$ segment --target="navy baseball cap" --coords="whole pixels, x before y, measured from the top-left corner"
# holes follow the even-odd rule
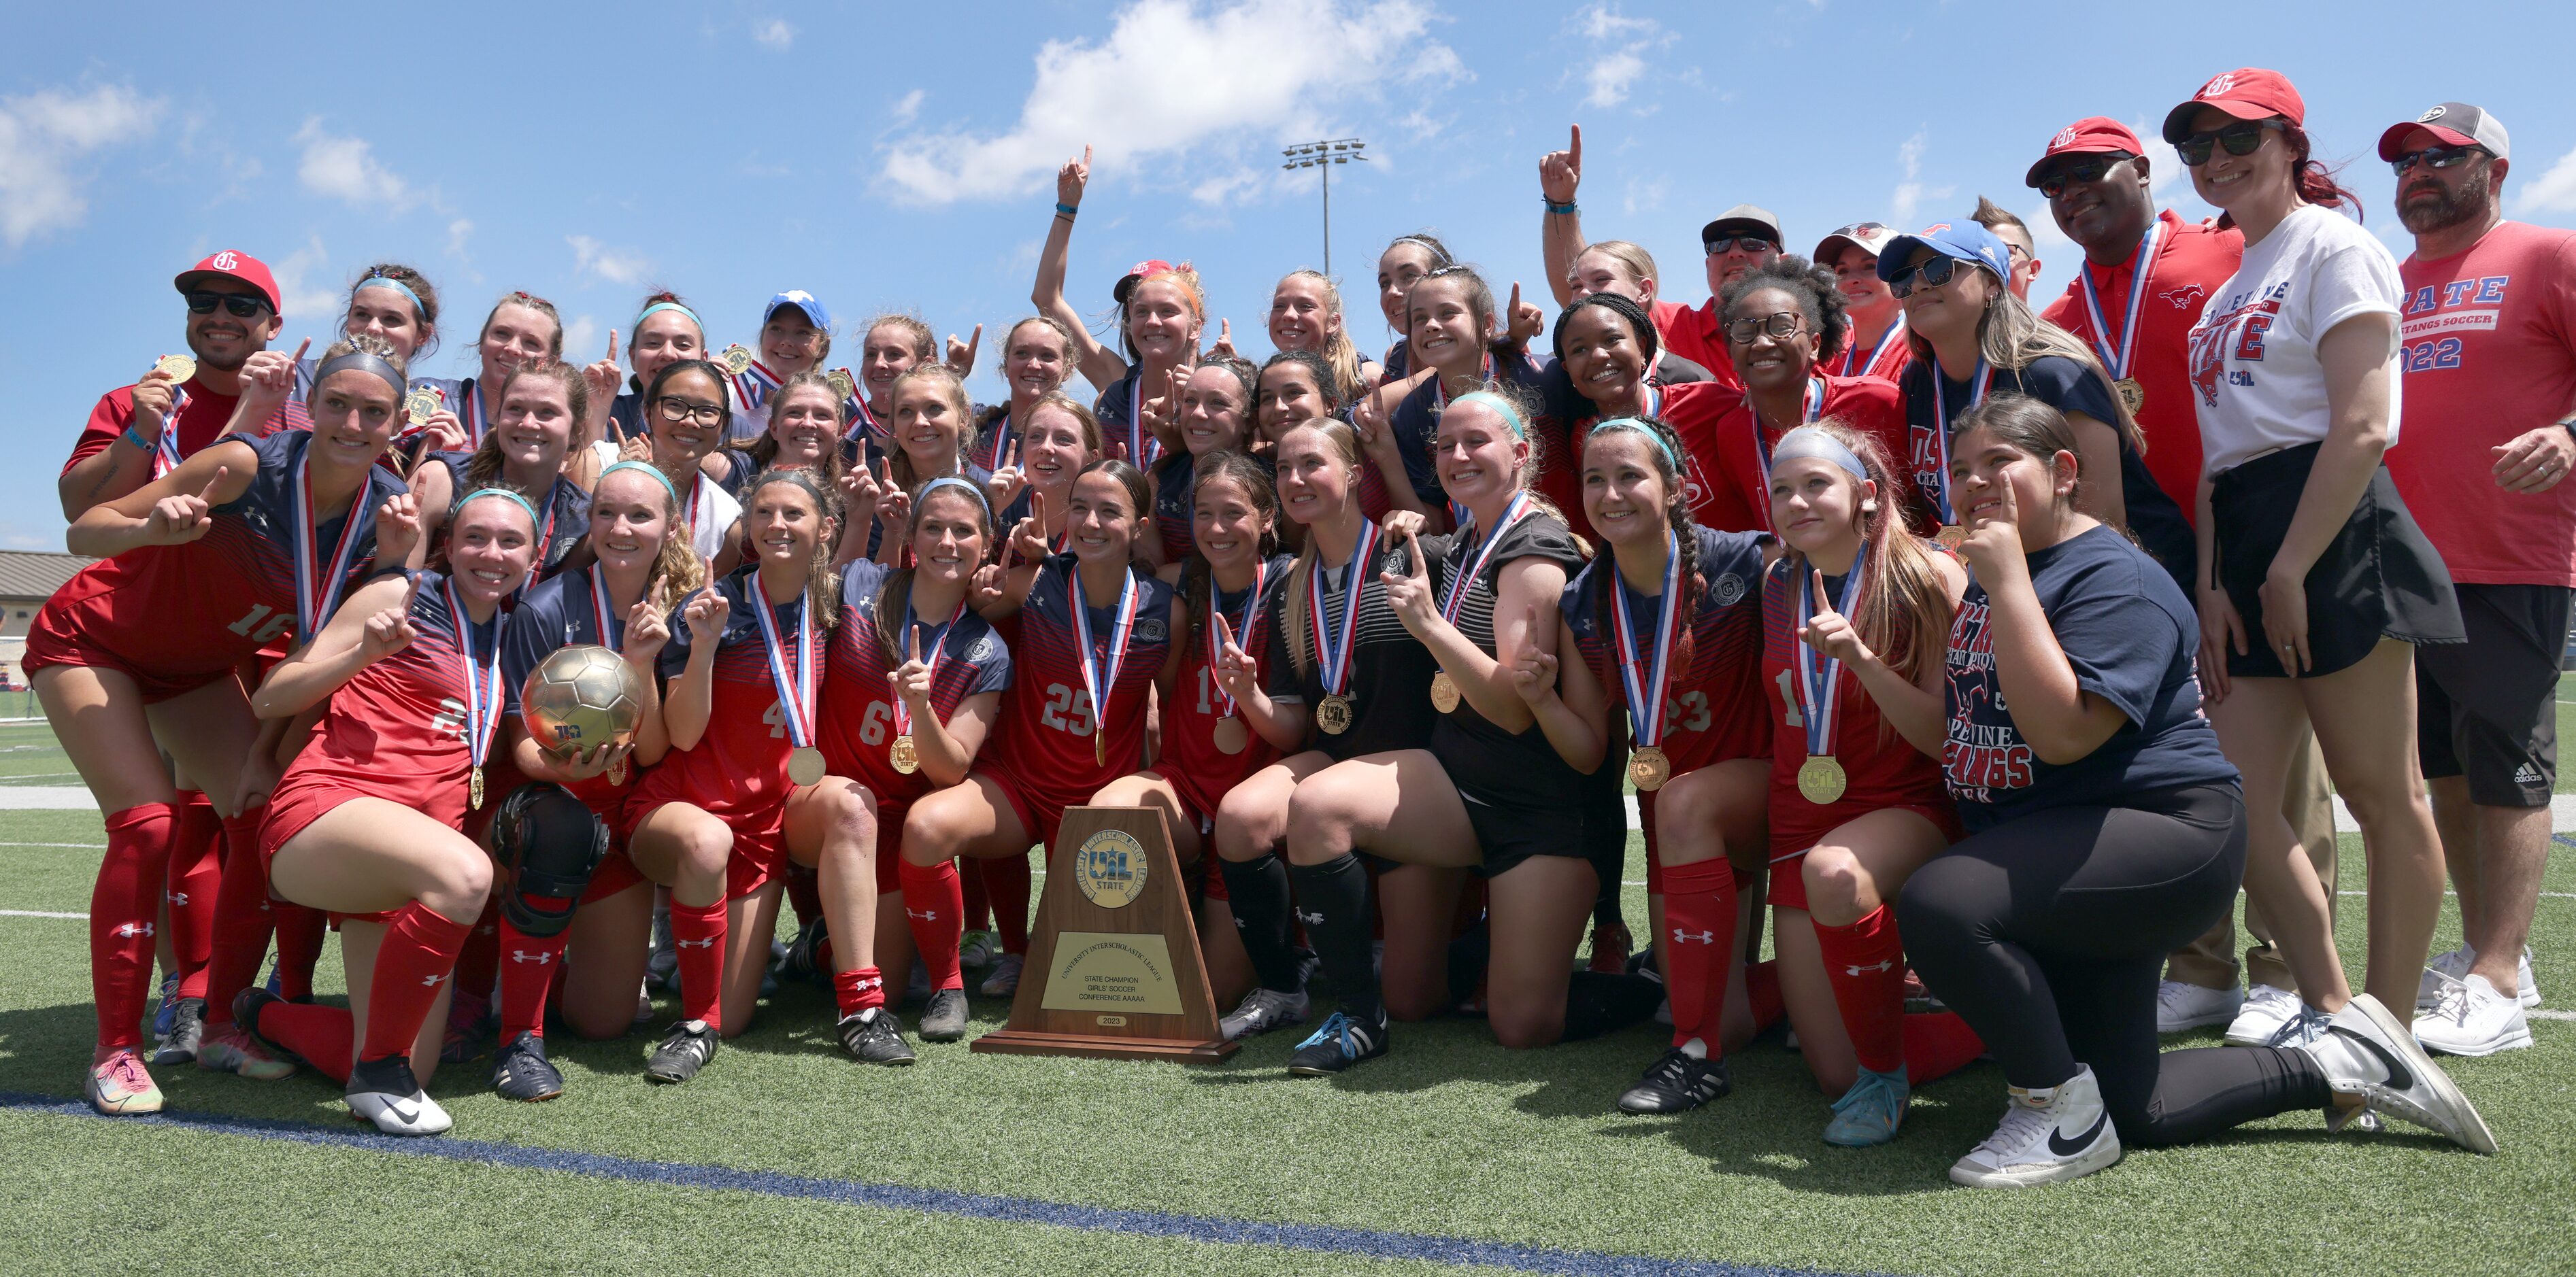
[[[763,322],[774,316],[782,307],[793,306],[803,311],[814,327],[828,331],[831,326],[827,309],[819,299],[805,290],[788,290],[774,295],[765,308]]]
[[[1990,231],[1974,221],[1964,219],[1956,223],[1939,223],[1913,234],[1900,235],[1888,242],[1878,258],[1877,273],[1880,280],[1892,282],[1910,269],[1908,262],[1917,247],[1927,247],[1940,255],[1987,267],[1998,280],[2010,278],[2008,246]]]

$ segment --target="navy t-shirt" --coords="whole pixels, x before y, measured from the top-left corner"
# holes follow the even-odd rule
[[[2037,759],[2011,719],[1995,668],[1985,587],[1971,580],[1953,621],[1946,657],[1944,776],[1970,832],[2061,805],[2119,806],[2130,793],[2236,781],[2239,773],[2221,752],[2213,729],[2201,712],[2195,658],[2200,634],[2197,614],[2161,566],[2109,526],[2099,526],[2028,558],[2034,590],[2082,690],[2105,699],[2128,720],[2082,760],[2058,766]]]

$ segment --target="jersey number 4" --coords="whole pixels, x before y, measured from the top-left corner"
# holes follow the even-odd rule
[[[1047,686],[1045,704],[1040,712],[1042,725],[1078,736],[1089,736],[1094,730],[1093,710],[1088,691],[1058,683]]]

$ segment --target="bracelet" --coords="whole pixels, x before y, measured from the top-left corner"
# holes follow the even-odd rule
[[[1570,216],[1575,215],[1579,212],[1579,206],[1573,202],[1559,203],[1548,201],[1543,195],[1543,201],[1546,211],[1552,215]]]
[[[156,446],[154,442],[148,441],[141,436],[137,427],[130,425],[121,437],[122,441],[132,444],[139,450],[148,453],[154,451]]]
[[[1078,211],[1078,207],[1059,202],[1054,206],[1058,215],[1068,218],[1074,217]]]

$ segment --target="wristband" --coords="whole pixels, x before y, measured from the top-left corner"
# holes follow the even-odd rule
[[[1078,206],[1058,202],[1055,206],[1057,214],[1069,218],[1074,217],[1078,211]]]
[[[130,425],[121,437],[122,441],[131,444],[139,450],[148,453],[153,452],[156,446],[154,442],[147,440],[141,436],[137,427]]]
[[[1554,215],[1572,216],[1579,212],[1579,207],[1575,202],[1558,203],[1547,200],[1543,194],[1543,202],[1548,213]]]

